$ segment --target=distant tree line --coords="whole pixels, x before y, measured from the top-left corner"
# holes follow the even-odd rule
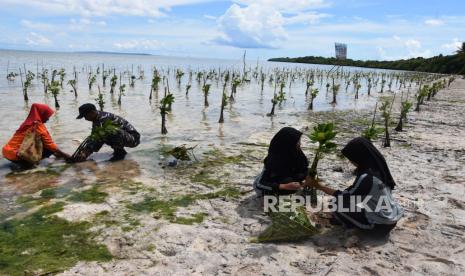
[[[328,58],[317,56],[311,56],[292,58],[287,57],[285,58],[272,58],[267,61],[303,63],[315,64],[336,65],[386,69],[427,72],[435,73],[454,74],[465,74],[465,41],[455,54],[451,55],[441,55],[428,58],[417,57],[417,58],[406,59],[391,61],[383,61],[369,60],[365,61],[348,59],[344,60],[338,60],[335,58]]]

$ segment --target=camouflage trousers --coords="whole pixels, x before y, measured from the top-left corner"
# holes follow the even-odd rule
[[[76,151],[71,158],[74,159],[79,159],[86,158],[94,152],[98,152],[104,144],[109,145],[113,150],[117,151],[122,150],[126,147],[134,148],[139,145],[140,141],[140,135],[137,133],[130,133],[126,131],[120,129],[114,134],[108,135],[100,140],[94,140],[88,137],[82,142]]]

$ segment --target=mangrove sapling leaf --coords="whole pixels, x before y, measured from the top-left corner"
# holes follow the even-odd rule
[[[337,145],[333,141],[337,133],[334,130],[334,123],[321,123],[314,127],[312,132],[308,136],[313,143],[319,144],[315,151],[314,156],[309,172],[309,177],[316,179],[318,178],[317,173],[317,169],[318,163],[322,158],[324,153],[328,153],[335,149]],[[304,187],[304,194],[307,195],[310,193],[311,199],[311,204],[317,204],[316,189],[307,187]]]
[[[98,142],[103,141],[110,135],[113,135],[117,133],[120,128],[110,120],[106,120],[101,126],[97,126],[93,128],[90,137],[89,135],[90,140]]]
[[[402,131],[403,129],[403,120],[407,120],[407,115],[410,110],[412,106],[412,103],[407,100],[406,101],[402,101],[401,106],[401,111],[398,123],[395,129],[397,131]]]
[[[277,242],[281,242],[298,241],[310,237],[318,232],[317,228],[311,223],[305,211],[305,207],[299,207],[293,212],[271,212],[269,213],[271,220],[271,225],[268,227],[261,233],[257,236],[250,239],[250,242],[256,243]]]
[[[167,134],[168,132],[166,126],[166,114],[170,113],[169,112],[169,107],[174,101],[174,95],[172,94],[167,94],[161,99],[160,104],[160,113],[162,118],[161,131],[162,134]]]

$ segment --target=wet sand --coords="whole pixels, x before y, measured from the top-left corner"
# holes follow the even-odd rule
[[[107,245],[115,259],[106,263],[80,262],[62,275],[203,275],[222,274],[245,275],[391,275],[395,274],[428,275],[459,275],[465,273],[465,246],[463,233],[465,229],[465,122],[465,80],[457,79],[446,90],[441,90],[433,100],[421,106],[421,112],[410,112],[403,132],[392,131],[392,148],[382,148],[380,138],[375,143],[385,156],[398,186],[393,195],[404,203],[405,214],[389,237],[382,239],[371,238],[356,230],[345,230],[337,226],[323,226],[320,233],[306,241],[292,243],[264,244],[249,243],[249,238],[264,229],[270,223],[250,189],[254,176],[260,172],[267,148],[261,143],[267,143],[274,133],[258,132],[238,143],[227,144],[219,149],[229,156],[243,155],[237,162],[226,162],[220,166],[165,168],[162,178],[139,177],[136,164],[129,160],[107,165],[102,169],[115,171],[110,180],[97,177],[97,181],[105,183],[102,187],[109,195],[104,204],[68,204],[58,215],[69,220],[93,220],[96,213],[106,210],[112,219],[121,221],[130,216],[138,221],[138,225],[123,231],[120,225],[106,226],[95,222],[94,230],[99,232],[98,241]],[[126,207],[130,203],[138,202],[145,196],[151,195],[162,198],[169,194],[204,193],[218,188],[191,182],[190,176],[203,169],[212,178],[220,179],[223,187],[236,187],[243,192],[238,199],[220,197],[196,201],[193,205],[177,209],[177,216],[203,212],[208,213],[201,223],[190,225],[171,223],[149,212],[130,213]],[[311,127],[317,122],[332,119],[337,123],[339,132],[337,142],[339,149],[366,126],[353,122],[371,119],[371,110],[315,113],[301,120],[297,128]],[[332,186],[342,189],[353,182],[350,165],[335,154],[330,154],[321,161],[319,171],[321,178]],[[303,148],[311,159],[313,146],[304,138]],[[83,163],[73,170],[84,170],[96,165],[91,163]],[[127,187],[133,180],[141,181],[134,188],[135,192],[128,192]],[[123,168],[134,174],[116,173]],[[397,122],[398,112],[394,112],[393,122]]]

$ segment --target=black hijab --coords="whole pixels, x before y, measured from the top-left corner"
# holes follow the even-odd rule
[[[358,165],[357,172],[358,176],[364,173],[368,172],[376,176],[393,190],[396,184],[391,174],[384,157],[383,156],[370,141],[362,137],[358,137],[350,141],[342,150],[342,154],[350,160]]]
[[[264,161],[265,167],[267,169],[278,175],[285,176],[291,176],[292,173],[305,171],[308,166],[308,160],[300,148],[296,146],[303,133],[292,127],[284,127],[273,137],[270,143],[268,154]]]

